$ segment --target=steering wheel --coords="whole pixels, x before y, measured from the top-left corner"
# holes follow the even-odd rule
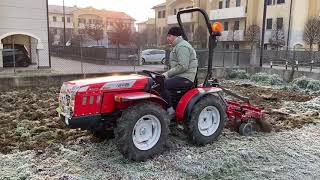
[[[150,71],[146,70],[143,70],[142,72],[148,75],[154,80],[158,79],[156,78],[159,77],[164,79],[165,77],[161,74],[157,72]]]

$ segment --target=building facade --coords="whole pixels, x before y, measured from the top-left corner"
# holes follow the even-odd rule
[[[164,34],[162,29],[164,29],[177,24],[176,19],[176,14],[179,10],[191,7],[200,7],[206,10],[210,18],[211,22],[220,21],[224,25],[224,30],[221,37],[219,37],[220,45],[226,49],[231,48],[237,49],[240,48],[249,48],[251,43],[247,41],[246,32],[250,26],[255,25],[260,26],[260,38],[262,34],[262,24],[264,0],[188,0],[166,0],[166,3],[154,7],[157,22],[156,26],[158,30],[158,35]],[[314,17],[319,17],[320,13],[320,0],[266,0],[267,4],[267,11],[265,41],[265,48],[273,48],[274,40],[276,35],[276,39],[281,38],[281,47],[284,48],[288,46],[290,48],[305,48],[306,44],[303,40],[303,34],[305,26],[309,18]],[[189,40],[193,40],[194,36],[199,34],[196,30],[197,26],[203,24],[202,19],[198,15],[190,14],[182,18],[184,23],[186,24],[186,29],[189,33]],[[162,15],[164,10],[166,17]]]
[[[136,22],[137,26],[137,32],[142,33],[146,30],[149,29],[154,29],[155,27],[155,19],[153,18],[149,18],[148,20],[143,22],[137,23]]]
[[[48,42],[48,32],[47,5],[46,1],[42,0],[34,0],[31,4],[29,1],[7,0],[1,0],[0,3],[0,68],[4,67],[3,66],[3,57],[2,53],[5,48],[13,44],[18,44],[24,46],[27,50],[31,60],[32,64],[37,68],[46,68],[50,67],[50,60]]]
[[[152,7],[155,11],[156,22],[157,36],[157,44],[162,45],[166,44],[166,36],[169,28],[174,26],[178,26],[177,18],[177,14],[180,10],[187,9],[195,7],[200,7],[206,9],[208,1],[206,0],[166,0],[166,2],[162,4]],[[206,26],[202,17],[197,13],[192,13],[188,14],[183,14],[181,17],[185,32],[188,38],[188,40],[196,45],[201,45],[198,43],[201,39],[205,41],[207,40],[206,35]]]
[[[62,44],[71,40],[73,28],[74,27],[73,22],[73,11],[77,10],[78,9],[75,5],[75,7],[65,7],[63,10],[63,6],[49,5],[49,28],[50,26],[49,32],[50,36],[51,44],[56,45]],[[65,18],[66,20],[65,24],[64,22]],[[65,33],[64,31],[64,27],[66,31]],[[65,17],[64,15],[65,12]],[[63,34],[66,33],[65,35]],[[65,36],[65,41],[64,39]]]
[[[125,26],[131,29],[132,32],[135,32],[134,19],[125,13],[113,11],[96,9],[92,7],[83,8],[73,7],[65,7],[65,13],[66,21],[65,25],[66,29],[66,42],[70,41],[74,37],[72,36],[83,35],[83,46],[99,45],[107,47],[111,45],[108,37],[108,33],[114,32],[114,27],[116,23],[121,22]],[[55,40],[52,44],[63,44],[62,40],[64,36],[64,21],[63,6],[49,6],[49,16],[50,32],[52,32]],[[98,43],[94,40],[87,36],[85,32],[86,27],[93,27],[99,25],[103,30],[103,37]]]

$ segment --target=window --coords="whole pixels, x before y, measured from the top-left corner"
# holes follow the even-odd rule
[[[266,29],[271,30],[272,28],[272,19],[267,19],[267,25]]]
[[[240,49],[240,45],[238,44],[234,44],[234,49]]]
[[[241,3],[241,0],[236,0],[236,7],[240,7]]]
[[[224,22],[224,31],[228,31],[229,29],[229,23],[228,22]]]
[[[266,0],[267,4],[268,5],[272,5],[272,0]]]
[[[69,17],[67,17],[67,22],[70,23],[71,22],[71,18]]]
[[[230,6],[230,0],[226,0],[226,8],[229,8]]]
[[[234,26],[234,30],[239,30],[240,22],[241,21],[235,21]]]
[[[230,48],[229,45],[230,44],[226,44],[225,48],[228,49]]]
[[[65,21],[65,17],[63,17],[61,19],[63,23]]]
[[[281,4],[285,3],[285,0],[277,0],[277,4]]]
[[[158,17],[160,20],[161,16],[161,11],[158,11]]]
[[[56,16],[53,16],[53,22],[56,22],[57,20]]]
[[[277,18],[277,29],[283,29],[283,18]]]
[[[162,17],[165,18],[166,16],[166,11],[164,9]]]
[[[219,1],[219,9],[222,9],[223,7],[223,1]]]
[[[177,13],[177,9],[174,9],[174,15],[178,14]]]

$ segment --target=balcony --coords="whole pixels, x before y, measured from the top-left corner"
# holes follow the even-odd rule
[[[64,23],[62,21],[60,22],[56,22],[50,21],[49,23],[49,27],[59,28],[63,28],[64,27]],[[73,24],[71,23],[66,23],[66,28],[73,28]]]
[[[181,17],[182,22],[185,23],[192,22],[192,14],[190,13],[186,14],[182,14]],[[167,24],[178,24],[177,19],[177,15],[171,15],[173,16],[168,16],[167,19]]]
[[[210,20],[220,20],[224,19],[241,18],[245,18],[246,16],[245,7],[236,7],[234,8],[228,8],[213,10],[210,11]]]
[[[221,36],[219,37],[218,38],[219,41],[243,41],[245,40],[244,35],[244,30],[235,30],[237,31],[232,32],[234,31],[223,31]]]

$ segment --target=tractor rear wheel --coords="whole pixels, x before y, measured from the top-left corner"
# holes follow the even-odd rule
[[[124,156],[130,160],[137,161],[144,161],[164,151],[164,150],[167,145],[169,130],[168,125],[169,119],[165,111],[159,105],[149,102],[144,102],[132,106],[127,109],[123,112],[121,117],[117,120],[117,127],[115,130],[115,136],[117,143],[118,149]]]
[[[212,142],[218,139],[224,127],[226,121],[227,115],[226,117],[225,107],[220,99],[214,96],[207,96],[199,100],[194,106],[192,110],[191,117],[186,123],[186,128],[191,142],[197,145],[204,145]]]

